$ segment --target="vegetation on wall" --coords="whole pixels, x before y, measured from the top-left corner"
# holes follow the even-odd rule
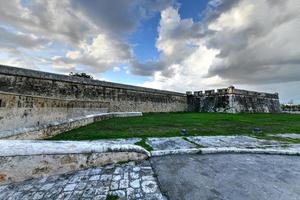
[[[76,72],[77,73],[70,72],[69,75],[70,76],[78,77],[90,79],[93,79],[93,76],[85,73],[84,72],[80,73]]]

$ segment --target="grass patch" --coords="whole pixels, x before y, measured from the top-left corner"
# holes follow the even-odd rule
[[[135,145],[141,146],[142,147],[148,151],[153,151],[153,149],[150,145],[146,143],[146,139],[144,138],[142,138],[141,141],[135,143]]]
[[[83,127],[77,128],[50,138],[50,140],[89,140],[104,139],[125,138],[140,137],[138,138],[155,137],[167,137],[180,136],[180,130],[184,129],[188,130],[186,136],[209,135],[253,135],[252,130],[255,128],[260,128],[263,132],[263,134],[290,133],[300,133],[300,115],[282,114],[249,114],[243,113],[237,114],[215,113],[147,113],[140,117],[117,118],[96,122]]]
[[[181,138],[188,142],[194,144],[196,147],[201,148],[205,147],[195,142],[190,140],[186,137],[183,137]]]
[[[117,200],[120,198],[118,196],[114,195],[107,195],[106,200]]]
[[[116,163],[120,165],[126,164],[130,162],[130,160],[125,160],[127,161],[120,161]]]

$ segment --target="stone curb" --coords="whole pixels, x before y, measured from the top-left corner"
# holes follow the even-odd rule
[[[133,152],[140,153],[150,156],[150,152],[139,146],[131,144],[103,144],[103,142],[91,141],[48,141],[26,140],[0,140],[0,157],[17,156],[26,156],[43,155],[47,155],[78,154],[95,153],[118,152]]]
[[[61,174],[92,167],[96,167],[121,162],[144,160],[150,157],[150,152],[139,146],[131,144],[114,144],[91,141],[58,141],[60,142],[52,141],[15,140],[0,140],[0,185],[15,182],[17,182],[33,178],[43,177],[57,174]]]
[[[227,153],[237,153],[262,154],[282,155],[300,155],[300,150],[277,149],[269,149],[255,148],[251,149],[243,148],[229,147],[226,147],[222,148],[203,148],[195,149],[197,148],[191,149],[186,149],[170,150],[152,151],[151,154],[152,157],[168,155],[181,154],[198,154],[196,153],[203,154],[208,154]]]
[[[201,151],[201,149],[193,148],[191,149],[185,149],[169,150],[159,150],[151,151],[151,157],[162,156],[166,155],[183,154],[193,154],[200,153]]]

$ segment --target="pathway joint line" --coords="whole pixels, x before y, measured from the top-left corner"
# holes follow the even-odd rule
[[[151,157],[179,154],[195,154],[199,153],[201,154],[205,154],[232,153],[238,153],[243,154],[241,153],[260,154],[283,155],[300,155],[300,150],[293,150],[273,149],[267,149],[255,148],[251,149],[241,148],[229,147],[225,147],[223,148],[203,148],[195,149],[197,148],[192,149],[188,149],[168,150],[162,150],[152,151],[151,153]]]

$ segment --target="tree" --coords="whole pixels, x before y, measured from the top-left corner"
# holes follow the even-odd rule
[[[93,79],[93,76],[85,73],[84,72],[80,73],[76,72],[77,73],[70,72],[69,75],[70,76],[78,77],[90,79]]]

